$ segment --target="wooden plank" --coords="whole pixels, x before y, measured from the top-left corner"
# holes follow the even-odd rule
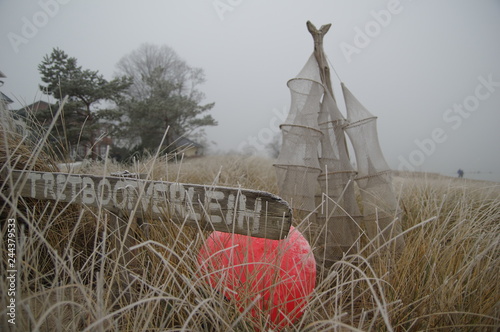
[[[202,230],[214,230],[272,239],[282,239],[287,236],[291,225],[292,213],[288,203],[275,195],[267,192],[236,188],[190,184],[111,176],[102,176],[13,170],[10,174],[16,191],[20,196],[79,204],[132,214],[136,217],[146,219],[170,220],[175,223],[196,227]]]

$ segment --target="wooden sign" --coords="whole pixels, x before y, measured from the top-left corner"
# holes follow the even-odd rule
[[[137,217],[172,221],[178,224],[197,227],[203,230],[214,230],[272,239],[282,239],[287,236],[291,225],[292,213],[288,203],[280,198],[267,192],[244,189],[147,180],[124,177],[87,175],[13,170],[11,176],[15,192],[24,197],[86,205],[87,206],[107,209],[114,212],[122,212],[133,214]]]

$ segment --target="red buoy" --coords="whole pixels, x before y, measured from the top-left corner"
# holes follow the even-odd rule
[[[198,257],[202,273],[212,287],[221,291],[225,297],[234,301],[241,312],[249,312],[254,320],[262,318],[271,323],[270,328],[280,329],[298,320],[302,315],[309,296],[315,287],[316,273],[316,264],[310,245],[300,232],[292,226],[287,238],[283,240],[272,240],[228,233],[214,232],[209,236],[204,245],[200,250]],[[255,322],[261,326],[262,322]]]

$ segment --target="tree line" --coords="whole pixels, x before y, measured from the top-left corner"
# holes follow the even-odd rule
[[[125,159],[135,154],[156,151],[163,140],[162,152],[172,152],[176,147],[176,141],[179,137],[189,135],[206,126],[216,126],[217,122],[208,112],[214,107],[214,103],[202,103],[205,97],[198,87],[206,81],[203,69],[190,67],[171,47],[143,44],[137,49],[122,57],[116,65],[117,72],[112,80],[107,80],[96,70],[84,69],[79,66],[75,57],[71,57],[59,48],[54,48],[51,54],[45,55],[38,68],[43,83],[39,87],[42,92],[53,97],[56,101],[55,107],[48,110],[34,112],[33,117],[43,125],[56,121],[51,138],[58,145],[65,158],[80,145],[88,147],[85,158],[97,159],[100,153],[95,149],[100,139],[105,136],[112,137],[111,155],[119,159]],[[54,119],[55,111],[66,95],[68,98],[59,117]]]

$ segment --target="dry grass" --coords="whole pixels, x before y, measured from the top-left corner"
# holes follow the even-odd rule
[[[120,247],[114,247],[110,213],[105,211],[45,202],[23,200],[10,191],[8,174],[2,183],[1,234],[6,240],[6,218],[16,218],[18,227],[17,262],[16,327],[7,323],[6,308],[7,301],[6,264],[1,265],[0,292],[2,296],[0,331],[253,331],[255,327],[263,331],[268,327],[265,313],[255,321],[241,313],[215,289],[211,288],[200,278],[197,253],[206,236],[196,230],[154,220],[146,220],[147,229],[136,228],[134,236],[139,239],[133,249],[136,261],[126,262],[119,258]],[[316,288],[301,320],[290,327],[289,331],[395,330],[399,331],[446,330],[494,331],[500,327],[500,184],[446,178],[396,177],[395,183],[404,212],[403,223],[407,245],[400,257],[393,257],[386,251],[349,256],[319,274]],[[108,163],[90,163],[78,172],[103,174],[126,169],[134,172],[148,173],[152,179],[233,186],[278,192],[271,160],[256,157],[222,156],[170,162],[153,157],[130,166]],[[2,172],[13,168],[52,171],[56,161],[44,150],[43,142],[31,143],[21,134],[16,134],[3,114],[0,136],[0,159]],[[7,249],[4,240],[1,249],[3,262],[7,262]],[[134,218],[125,219],[132,225]]]

